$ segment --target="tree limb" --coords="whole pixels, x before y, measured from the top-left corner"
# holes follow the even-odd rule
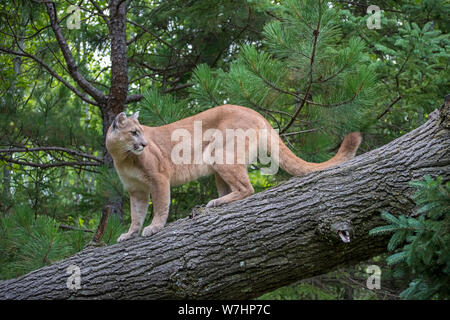
[[[80,231],[89,233],[93,233],[94,231],[89,229],[83,228],[79,228],[77,227],[64,224],[61,224],[57,227],[61,230],[66,231]]]
[[[108,17],[104,14],[104,10],[93,0],[89,0],[90,3],[94,6],[98,13],[102,18],[109,27],[109,21]]]
[[[314,40],[312,50],[310,61],[309,82],[304,94],[305,98],[297,101],[298,106],[293,116],[286,125],[282,128],[280,132],[281,134],[285,133],[294,122],[296,118],[306,103],[306,99],[309,95],[313,82],[313,69],[314,65],[318,39],[321,22],[322,15],[320,10],[321,6],[320,0],[318,6],[319,9],[317,26],[313,31]]]
[[[107,96],[103,92],[92,85],[79,71],[66,40],[58,23],[55,4],[52,2],[46,2],[45,5],[47,9],[47,13],[50,19],[52,29],[55,35],[57,41],[60,47],[70,75],[81,88],[94,98],[94,99],[98,104],[102,104],[106,103]]]
[[[48,147],[43,147],[25,148],[27,147],[17,148],[19,147],[14,148],[0,149],[0,153],[10,153],[21,152],[28,153],[26,152],[47,151],[57,151],[66,153],[84,158],[87,158],[95,161],[99,163],[99,164],[103,164],[103,160],[90,154],[89,154],[83,152],[72,149],[61,147],[50,146]]]
[[[65,161],[46,163],[39,163],[33,162],[14,159],[10,157],[7,157],[0,155],[0,160],[2,160],[9,163],[12,163],[24,166],[28,166],[43,169],[47,169],[57,167],[76,167],[95,166],[99,166],[103,165],[101,163],[86,161]]]
[[[0,48],[0,52],[1,52],[18,56],[21,56],[29,58],[33,60],[45,69],[49,74],[60,82],[73,92],[84,101],[90,104],[97,106],[99,105],[97,102],[90,99],[83,93],[73,86],[42,60],[38,57],[32,54],[26,52],[22,50],[20,52],[1,47]]]
[[[126,104],[128,104],[140,101],[143,97],[143,95],[141,94],[134,94],[132,95],[128,95],[126,99]]]
[[[385,110],[379,115],[378,115],[376,119],[379,120],[386,114],[387,114],[392,107],[399,101],[400,101],[402,97],[400,96],[397,97],[397,98],[393,100]]]

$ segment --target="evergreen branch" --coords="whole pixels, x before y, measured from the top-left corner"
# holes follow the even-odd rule
[[[151,66],[145,62],[134,59],[134,57],[132,57],[128,60],[131,62],[134,62],[140,65],[141,66],[145,67],[145,68],[155,72],[162,73],[166,72],[169,70],[175,69],[178,67],[174,65],[166,67],[167,68],[159,68]]]
[[[291,92],[287,90],[281,88],[276,85],[272,82],[270,81],[266,78],[259,72],[254,64],[250,62],[250,64],[252,68],[253,73],[259,78],[267,85],[274,90],[279,92],[280,93],[292,96],[296,98],[296,100],[305,100],[305,97],[300,96],[300,94],[298,93]],[[308,100],[305,101],[311,104],[318,104]]]
[[[204,82],[203,85],[208,94],[210,98],[216,106],[221,104],[217,101],[217,100],[213,93],[208,86],[206,82]]]
[[[45,7],[46,5],[48,15],[50,19],[51,25],[57,41],[59,45],[68,68],[69,73],[71,76],[83,90],[93,97],[95,101],[99,104],[106,104],[107,96],[103,92],[92,85],[79,71],[66,40],[63,34],[57,19],[56,8],[55,4],[52,2],[45,2]]]
[[[95,161],[101,164],[103,164],[103,160],[99,158],[92,155],[75,150],[61,147],[55,147],[51,146],[49,147],[45,147],[25,148],[27,147],[19,148],[15,147],[17,148],[0,149],[0,153],[10,153],[21,152],[28,153],[26,152],[47,151],[58,151],[81,157],[90,159]]]
[[[279,135],[284,137],[286,136],[289,136],[305,133],[317,131],[323,128],[312,128],[314,129],[308,129],[294,132],[284,133]]]
[[[317,80],[315,80],[312,82],[316,84],[324,83],[334,78],[338,75],[345,70],[345,69],[349,64],[347,60],[346,63],[337,71],[326,78],[322,80],[320,76]]]
[[[278,113],[278,114],[290,117],[291,117],[293,116],[289,113],[281,110],[274,110],[266,108],[259,106],[258,105],[258,109],[259,109],[266,112],[273,113]]]
[[[134,94],[132,95],[128,95],[126,99],[126,104],[132,103],[140,101],[143,97],[143,95],[141,94]]]
[[[153,74],[154,73],[146,73],[144,74],[139,76],[134,79],[133,79],[128,83],[132,84],[148,77],[154,80],[155,80],[155,78]]]
[[[281,22],[285,21],[281,18],[277,16],[268,10],[266,10],[263,12],[276,20],[280,21]]]
[[[127,23],[131,24],[136,27],[137,27],[146,33],[150,34],[150,35],[163,44],[167,46],[171,49],[175,51],[175,49],[172,45],[162,38],[155,33],[150,30],[142,25],[131,20],[127,20]]]
[[[364,81],[363,80],[361,84],[359,87],[356,91],[354,95],[349,99],[344,101],[339,102],[330,104],[323,104],[310,101],[307,101],[308,103],[326,108],[336,107],[344,105],[349,103],[353,101],[358,95],[362,89],[364,85]]]
[[[73,226],[62,224],[60,224],[58,228],[61,230],[66,231],[80,231],[92,233],[95,231],[89,229],[83,228],[78,228]]]
[[[138,33],[132,38],[126,42],[126,45],[129,46],[133,43],[135,42],[147,32],[140,32],[142,33]]]
[[[399,96],[397,98],[392,101],[389,105],[381,114],[377,116],[377,120],[380,120],[383,116],[389,112],[389,111],[393,106],[394,105],[400,100],[401,100],[401,98],[403,97]]]
[[[143,31],[149,34],[155,38],[157,40],[171,49],[171,50],[180,55],[182,55],[181,51],[162,38],[158,35],[150,30],[146,27],[133,21],[127,19],[126,22],[135,26],[139,28]],[[186,59],[191,63],[194,65],[196,65],[197,64],[193,61],[191,59],[189,56],[185,56]]]
[[[0,52],[13,55],[25,57],[29,58],[33,60],[45,69],[49,74],[60,82],[73,92],[84,101],[90,104],[96,106],[100,106],[97,102],[90,99],[83,93],[73,86],[53,69],[42,60],[38,57],[32,54],[26,52],[20,47],[20,52],[1,47],[0,48]]]
[[[310,60],[309,83],[304,95],[306,97],[308,97],[313,83],[313,68],[314,64],[318,38],[322,15],[321,10],[321,1],[319,1],[319,7],[318,20],[317,25],[313,32],[314,39],[313,42],[313,46]],[[285,133],[290,126],[294,123],[296,118],[304,106],[307,101],[305,98],[300,101],[298,100],[296,104],[300,103],[292,118],[290,120],[281,131],[280,134]]]
[[[331,0],[334,2],[342,3],[347,4],[351,4],[349,5],[360,7],[367,8],[368,6],[369,5],[361,4],[359,3],[354,1],[336,0]],[[381,9],[384,11],[398,13],[403,14],[403,12],[398,10],[390,9],[383,9],[385,8]]]
[[[166,89],[161,92],[165,93],[169,93],[173,92],[187,88],[194,86],[192,85],[194,84],[187,83],[185,84],[183,84],[175,86],[171,88]]]
[[[93,0],[89,0],[93,6],[94,6],[98,13],[103,19],[108,26],[109,26],[109,21],[108,17],[104,14],[103,9],[101,9],[99,5]]]
[[[169,93],[185,89],[193,86],[194,85],[190,83],[186,83],[184,84],[180,84],[160,91],[163,93]],[[126,99],[126,104],[137,102],[138,102],[143,99],[143,95],[141,94],[134,94],[132,95],[128,95]],[[130,83],[133,83],[138,81],[146,77],[150,77],[153,75],[148,73],[131,80]],[[177,80],[175,83],[178,82]],[[156,78],[151,78],[154,79]]]
[[[86,161],[80,161],[66,162],[66,161],[51,163],[37,163],[26,161],[17,160],[7,157],[0,155],[0,160],[7,161],[5,162],[17,164],[23,166],[27,166],[44,169],[52,168],[57,167],[67,167],[65,166],[74,167],[95,166],[100,166],[103,164],[94,162]]]
[[[243,85],[242,81],[239,81],[241,89],[245,99],[250,103],[253,108],[257,110],[261,110],[266,111],[266,115],[270,116],[274,121],[277,125],[279,131],[281,127],[279,122],[274,115],[271,114],[271,112],[278,112],[276,111],[275,111],[261,107],[251,99],[250,95],[245,89]]]
[[[299,101],[296,101],[296,104],[300,104],[299,105],[294,113],[294,114],[287,124],[284,126],[280,132],[280,134],[281,134],[285,133],[294,122],[300,112],[304,106],[307,100],[305,99],[303,99]],[[312,84],[312,82],[310,81],[306,91],[306,95],[308,95],[310,91]]]
[[[290,95],[296,98],[297,99],[301,97],[297,94],[296,93],[285,90],[277,86],[267,79],[261,74],[257,71],[255,66],[253,65],[252,64],[252,68],[253,70],[255,75],[259,77],[263,82],[271,88],[280,93]]]
[[[332,104],[323,104],[319,103],[306,99],[298,93],[291,92],[278,87],[271,82],[265,78],[259,73],[254,70],[256,75],[265,83],[270,87],[275,90],[281,93],[293,96],[294,97],[299,101],[304,101],[309,104],[323,107],[327,108],[328,107],[334,107],[343,105],[348,103],[354,100],[362,88],[363,84],[364,83],[362,83],[353,97],[345,101],[340,102]],[[314,83],[318,83],[315,81],[311,82]]]

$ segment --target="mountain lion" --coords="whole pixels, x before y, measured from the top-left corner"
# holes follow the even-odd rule
[[[161,230],[164,226],[168,217],[170,200],[170,187],[191,181],[203,176],[214,174],[219,197],[209,202],[206,207],[214,207],[245,198],[252,194],[254,190],[250,182],[247,170],[248,165],[255,161],[258,148],[275,158],[274,162],[291,175],[297,176],[331,167],[353,158],[362,140],[360,132],[354,132],[347,135],[335,156],[323,163],[312,163],[304,161],[291,152],[265,118],[252,109],[233,105],[224,105],[209,109],[196,115],[159,127],[150,127],[139,124],[137,113],[128,118],[124,112],[117,115],[107,132],[106,146],[114,161],[114,165],[123,184],[130,196],[131,224],[129,231],[118,238],[118,242],[137,236],[141,229],[148,209],[150,195],[152,196],[154,216],[150,225],[143,229],[142,236],[149,236]],[[205,130],[204,134],[198,130]]]

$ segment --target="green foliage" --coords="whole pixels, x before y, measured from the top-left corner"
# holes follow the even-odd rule
[[[287,286],[273,292],[265,294],[257,299],[264,300],[291,300],[295,299],[308,300],[334,300],[335,296],[321,289],[316,286],[306,283],[300,283],[299,285],[293,286]]]
[[[221,84],[221,78],[217,73],[222,70],[215,72],[206,64],[201,64],[194,70],[192,80],[195,84],[193,90],[191,90],[191,95],[197,102],[200,106],[207,107],[213,107],[221,104],[221,100],[217,100],[216,96],[220,94],[219,92]]]
[[[393,233],[388,244],[388,251],[396,252],[387,258],[387,264],[395,266],[404,273],[407,269],[411,271],[415,277],[407,289],[400,294],[401,299],[428,299],[433,298],[446,299],[450,298],[450,181],[444,184],[441,177],[434,179],[427,175],[423,181],[414,181],[409,183],[417,189],[414,198],[418,208],[416,215],[408,217],[403,215],[396,217],[386,212],[382,212],[382,218],[387,221],[388,225],[375,228],[370,231],[370,235],[387,234]]]
[[[265,294],[258,298],[264,300],[346,300],[350,299],[359,300],[367,300],[391,298],[392,295],[387,296],[386,294],[377,290],[377,292],[367,289],[366,282],[368,274],[364,271],[368,263],[363,263],[350,268],[337,270],[326,274],[303,280],[298,283],[280,288],[272,292]],[[383,272],[383,279],[386,277]]]
[[[1,255],[0,274],[2,279],[16,277],[30,271],[52,263],[76,252],[78,248],[69,246],[69,239],[58,231],[59,225],[55,220],[45,216],[40,216],[34,217],[32,210],[27,205],[16,209],[14,214],[1,219],[1,236],[0,241]]]
[[[117,243],[117,239],[121,234],[126,232],[127,230],[128,232],[128,223],[126,224],[121,220],[119,216],[115,215],[112,215],[108,220],[104,235],[102,239],[102,242],[108,245],[111,245]]]
[[[56,262],[74,254],[84,249],[92,239],[93,233],[99,222],[99,217],[92,219],[87,222],[79,216],[77,221],[72,223],[73,230],[69,230],[63,231],[60,227],[60,223],[51,217],[43,215],[35,215],[32,209],[26,205],[16,207],[13,213],[7,215],[0,219],[0,279],[7,279],[17,277],[31,271]],[[127,227],[116,215],[112,215],[108,221],[102,241],[106,244],[114,244],[119,235],[126,231]],[[86,232],[86,230],[91,230],[91,232]]]
[[[266,24],[262,33],[263,38],[261,43],[243,45],[236,60],[226,69],[214,69],[206,65],[197,66],[192,79],[191,97],[203,108],[212,107],[225,102],[250,107],[263,114],[281,133],[314,131],[310,134],[294,135],[287,140],[297,149],[302,149],[301,157],[315,161],[322,161],[331,155],[327,150],[335,147],[346,133],[360,129],[369,108],[374,101],[376,86],[374,69],[370,65],[364,42],[356,37],[344,41],[339,22],[339,11],[329,7],[327,2],[309,1],[284,1],[278,6],[272,9],[281,17]],[[296,112],[300,112],[295,122],[290,120]]]
[[[381,29],[371,29],[366,28],[367,14],[357,8],[347,5],[342,5],[341,14],[343,18],[340,23],[347,38],[356,36],[363,40],[370,49],[369,57],[380,84],[377,93],[377,99],[365,126],[372,136],[373,142],[378,145],[383,144],[409,131],[425,122],[429,113],[439,106],[442,102],[442,98],[448,93],[449,74],[448,70],[449,52],[448,16],[450,12],[450,6],[446,0],[426,0],[422,1],[388,1],[374,1],[370,3],[378,6],[383,10],[381,16]]]
[[[143,79],[134,81],[140,86],[156,88],[163,91],[176,88],[178,84],[185,84],[192,75],[192,70],[198,65],[204,63],[210,66],[225,66],[232,60],[239,50],[241,41],[258,41],[261,36],[260,32],[268,18],[264,11],[271,6],[270,1],[256,1],[238,0],[234,1],[222,0],[213,1],[207,0],[186,1],[182,0],[170,0],[159,2],[149,2],[145,0],[140,0],[133,3],[130,7],[129,19],[133,21],[138,25],[129,25],[129,36],[142,35],[142,26],[149,31],[138,38],[136,45],[129,47],[129,52],[136,64],[130,66],[130,79]],[[187,97],[186,91],[175,91],[177,97]]]
[[[143,91],[143,98],[138,105],[138,109],[140,110],[140,116],[141,122],[149,126],[159,126],[167,124],[184,118],[192,113],[187,107],[187,100],[176,100],[173,96],[166,94],[162,94],[154,88]]]

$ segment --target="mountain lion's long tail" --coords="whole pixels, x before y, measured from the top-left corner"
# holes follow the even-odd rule
[[[318,163],[307,162],[298,157],[286,146],[278,135],[277,135],[279,142],[279,164],[282,169],[294,176],[299,176],[307,174],[311,172],[318,171],[328,168],[347,161],[353,158],[362,140],[362,135],[358,132],[352,132],[345,137],[336,155],[326,162]]]

